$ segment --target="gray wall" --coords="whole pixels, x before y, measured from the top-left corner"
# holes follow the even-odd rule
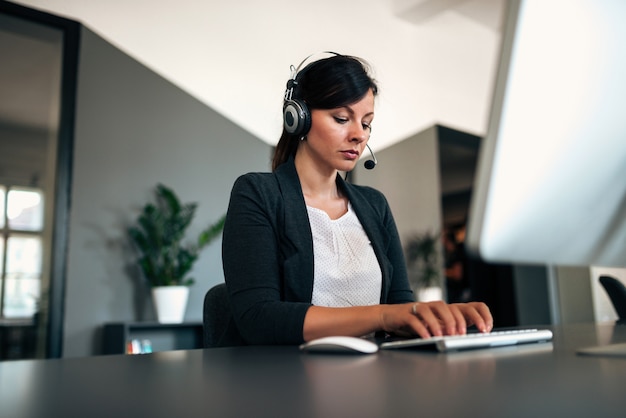
[[[231,186],[237,176],[248,171],[269,171],[271,147],[234,124],[111,45],[88,29],[83,28],[80,54],[70,220],[70,236],[67,274],[63,357],[94,355],[100,352],[100,327],[104,322],[119,321],[150,320],[155,318],[149,295],[149,289],[140,282],[134,260],[135,254],[124,231],[135,219],[141,207],[152,197],[155,186],[159,181],[173,188],[184,202],[198,202],[197,216],[190,229],[190,236],[195,237],[203,227],[213,222],[226,211]],[[222,242],[218,240],[212,243],[202,254],[192,273],[198,282],[191,288],[186,320],[201,320],[203,296],[209,287],[223,281],[220,251]]]
[[[552,308],[557,310],[554,321],[558,323],[592,322],[595,320],[591,286],[592,285],[590,268],[585,267],[555,266],[554,269],[554,280],[556,284],[555,295],[557,300]]]
[[[371,140],[370,145],[376,154],[378,164],[374,170],[366,170],[360,163],[354,171],[354,182],[371,186],[383,192],[387,197],[402,239],[408,235],[417,232],[440,232],[442,222],[441,215],[437,133],[436,127],[432,127],[377,153],[375,137]]]
[[[514,270],[514,275],[518,320],[520,325],[561,324],[584,322],[593,322],[595,318],[590,269],[585,267],[515,265]]]
[[[384,193],[388,200],[396,222],[401,239],[404,246],[409,237],[416,233],[422,234],[428,232],[438,234],[442,227],[441,193],[437,127],[433,126],[398,143],[379,152],[376,151],[376,140],[374,136],[369,143],[376,155],[378,163],[374,170],[367,170],[360,163],[352,174],[354,183],[372,186]]]

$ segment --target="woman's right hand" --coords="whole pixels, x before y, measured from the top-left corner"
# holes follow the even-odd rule
[[[493,327],[493,319],[487,305],[481,302],[475,302],[448,304],[442,301],[433,302],[420,302],[400,304],[379,305],[381,309],[380,316],[381,329],[389,333],[406,336],[413,336],[417,335],[424,338],[447,335],[461,335],[465,334],[468,326],[475,325],[480,332],[489,332]]]

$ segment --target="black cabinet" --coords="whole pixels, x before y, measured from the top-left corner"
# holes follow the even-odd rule
[[[38,329],[38,323],[30,319],[5,319],[0,321],[0,360],[10,360],[31,359],[37,357]]]
[[[201,322],[191,322],[176,324],[164,324],[153,322],[121,322],[119,323],[106,323],[103,328],[103,354],[115,354],[149,352],[203,348],[203,326]]]

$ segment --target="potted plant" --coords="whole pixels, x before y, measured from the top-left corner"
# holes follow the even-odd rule
[[[188,276],[202,249],[218,237],[224,226],[225,215],[201,232],[196,240],[183,245],[185,234],[195,215],[197,203],[182,204],[174,192],[162,184],[158,184],[155,191],[156,203],[147,203],[143,208],[134,226],[128,227],[128,234],[141,255],[137,260],[144,277],[151,288],[159,323],[181,323],[183,319],[188,297],[188,287],[195,282],[194,278]]]
[[[415,233],[407,239],[404,250],[407,263],[407,269],[410,283],[417,296],[419,301],[438,300],[442,298],[441,277],[441,271],[439,259],[439,247],[440,243],[438,234],[427,232],[421,234]]]

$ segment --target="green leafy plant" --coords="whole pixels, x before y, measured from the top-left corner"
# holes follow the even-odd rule
[[[153,287],[182,285],[189,286],[195,282],[194,278],[186,277],[199,257],[199,252],[221,234],[224,225],[225,215],[200,233],[196,241],[186,245],[182,243],[187,229],[194,218],[197,204],[193,203],[182,204],[175,193],[168,187],[158,183],[155,191],[156,203],[147,203],[138,218],[135,226],[128,228],[128,233],[132,241],[140,252],[140,256],[137,261],[149,285]]]
[[[428,233],[415,234],[408,238],[404,250],[407,263],[407,268],[410,282],[415,285],[416,288],[420,288],[441,285],[440,276],[439,254],[438,247],[440,245],[439,238],[439,234]]]

